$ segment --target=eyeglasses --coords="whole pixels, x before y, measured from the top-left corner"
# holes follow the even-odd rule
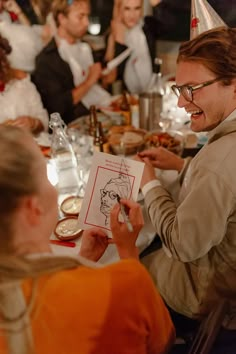
[[[100,191],[101,193],[101,197],[104,198],[108,193],[109,198],[113,200],[117,199],[117,193],[114,191],[106,191],[105,189],[101,189]]]
[[[220,77],[197,85],[196,86],[186,85],[179,86],[175,85],[172,85],[171,88],[172,90],[179,99],[180,95],[182,95],[188,102],[192,102],[193,100],[193,91],[197,90],[210,85],[220,80],[223,80]]]

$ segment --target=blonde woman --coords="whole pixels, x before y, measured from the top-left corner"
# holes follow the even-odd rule
[[[99,267],[93,262],[98,260],[108,246],[108,238],[104,232],[94,228],[84,232],[79,257],[53,255],[50,248],[49,239],[57,221],[57,193],[47,178],[45,161],[38,147],[29,133],[16,127],[0,126],[0,149],[2,156],[0,163],[0,213],[1,217],[0,234],[0,354],[33,354],[66,354],[90,353],[115,354],[126,352],[139,354],[154,353],[166,353],[174,338],[174,330],[168,312],[144,268],[139,262],[135,242],[139,232],[143,225],[143,219],[139,205],[127,200],[121,199],[121,203],[129,210],[129,215],[134,231],[130,233],[125,224],[118,221],[120,206],[116,204],[111,213],[111,227],[114,241],[122,261],[105,267]]]
[[[103,82],[105,87],[107,86],[116,80],[122,80],[124,87],[128,89],[130,93],[140,93],[146,90],[151,79],[152,71],[153,66],[152,66],[155,55],[155,42],[157,34],[150,30],[149,23],[143,17],[143,0],[116,0],[114,4],[113,17],[111,24],[111,31],[107,40],[107,47],[105,57],[106,63],[130,47],[131,53],[129,57],[113,71],[104,78]]]

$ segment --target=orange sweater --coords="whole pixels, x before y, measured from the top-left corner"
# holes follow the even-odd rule
[[[103,268],[93,269],[82,266],[78,268],[64,271],[41,277],[38,282],[38,287],[35,310],[32,316],[32,325],[36,354],[121,354],[152,354],[165,353],[174,338],[174,329],[168,313],[149,276],[141,264],[135,260],[124,260],[117,263]],[[31,291],[31,280],[23,283],[27,299]],[[4,336],[0,336],[0,353],[7,353],[3,348]]]

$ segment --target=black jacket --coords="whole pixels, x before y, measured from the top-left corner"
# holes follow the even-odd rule
[[[66,123],[68,123],[77,118],[88,113],[87,108],[80,102],[75,105],[73,104],[72,93],[72,89],[75,88],[72,73],[69,66],[60,56],[58,52],[55,40],[53,38],[48,45],[43,49],[36,59],[36,67],[34,72],[32,75],[32,80],[35,84],[41,96],[43,103],[49,114],[55,112],[59,112]]]

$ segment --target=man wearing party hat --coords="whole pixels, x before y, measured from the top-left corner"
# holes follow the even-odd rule
[[[228,300],[229,307],[223,323],[226,328],[236,330],[236,189],[236,165],[235,161],[236,151],[236,28],[228,28],[205,0],[193,0],[191,19],[191,40],[181,44],[177,60],[176,83],[172,88],[178,99],[178,106],[183,107],[190,116],[190,127],[195,132],[208,132],[208,142],[192,160],[184,160],[161,148],[144,151],[136,158],[145,161],[145,168],[141,185],[150,218],[162,242],[161,248],[142,259],[153,278],[159,291],[167,304],[173,311],[192,319],[201,319],[209,313],[222,297]],[[179,170],[178,182],[180,186],[179,199],[177,203],[156,178],[154,167]]]

